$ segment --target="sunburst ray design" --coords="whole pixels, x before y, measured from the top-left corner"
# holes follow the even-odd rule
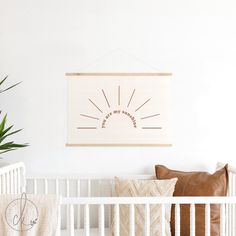
[[[161,114],[153,114],[155,115],[151,115],[144,117],[140,118],[143,119],[141,120],[146,119],[158,116],[159,115]]]
[[[128,103],[127,107],[129,107],[130,104],[135,92],[135,89],[134,89]]]
[[[133,89],[130,95],[127,105],[128,110],[123,109],[119,106],[121,106],[121,86],[119,85],[115,88],[117,88],[117,105],[113,108],[110,103],[104,89],[101,90],[104,98],[109,109],[108,113],[105,113],[105,116],[101,116],[89,114],[80,114],[80,116],[88,119],[89,120],[101,120],[104,122],[107,122],[109,118],[114,114],[125,114],[129,116],[133,121],[135,116],[135,128],[137,128],[136,123],[138,119],[143,120],[154,119],[159,116],[160,116],[160,113],[156,113],[143,115],[139,118],[137,117],[140,117],[133,114],[138,111],[139,111],[149,102],[150,102],[151,98],[148,99],[143,103],[135,109],[131,109],[131,104],[134,99],[134,94],[135,96],[136,89]],[[95,130],[101,128],[101,124],[91,125],[84,125],[80,124],[82,125],[77,127],[78,130]],[[138,127],[141,129],[146,130],[159,130],[163,128],[159,126],[151,126],[145,125],[141,123]],[[88,98],[89,101],[94,108],[101,113],[104,114],[103,111],[104,109],[106,112],[106,109],[102,107],[100,108],[101,103],[97,105],[92,99]],[[105,124],[103,122],[102,126]],[[131,111],[129,110],[133,110],[133,112]],[[104,118],[107,116],[108,118]]]
[[[97,127],[77,127],[77,129],[97,129]]]
[[[150,97],[148,100],[144,102],[141,106],[140,106],[134,111],[136,112],[140,109],[152,99]]]
[[[99,120],[99,118],[88,115],[82,114],[80,114],[80,116],[87,117],[87,118]]]
[[[162,129],[162,127],[142,127],[142,129]]]
[[[101,112],[102,114],[103,112],[91,99],[87,99]]]
[[[110,108],[110,105],[106,95],[103,89],[102,88],[102,92],[106,101],[109,108]]]
[[[118,86],[118,104],[120,107],[120,86]]]

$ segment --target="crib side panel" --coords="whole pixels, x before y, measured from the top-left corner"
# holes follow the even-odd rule
[[[113,188],[114,184],[114,176],[98,176],[60,175],[57,176],[45,174],[40,176],[27,176],[27,188],[26,192],[30,194],[57,194],[63,197],[68,198],[95,197],[110,197],[114,196],[114,192]],[[85,206],[78,204],[73,207],[69,204],[61,206],[61,225],[62,229],[69,229],[71,223],[69,219],[73,211],[74,218],[73,222],[75,229],[79,229],[83,228],[86,224],[86,220],[84,215],[85,211]],[[107,204],[102,207],[98,205],[94,205],[90,206],[88,212],[92,212],[94,214],[90,214],[90,228],[98,228],[102,223],[98,221],[100,211],[104,212],[104,218],[102,221],[104,223],[104,227],[108,227],[111,223],[111,216],[113,207]],[[125,176],[125,178],[138,179],[152,179],[156,177],[149,175],[135,175],[133,176]]]
[[[119,213],[120,205],[123,204],[119,198],[116,203],[111,203],[109,199],[112,196],[113,178],[81,177],[60,176],[55,178],[43,176],[39,178],[32,178],[27,180],[28,193],[54,193],[59,194],[65,198],[63,199],[77,199],[78,201],[70,201],[62,204],[62,218],[62,229],[66,229],[71,233],[68,235],[73,235],[76,229],[80,229],[84,230],[84,235],[88,235],[92,227],[100,228],[101,235],[105,234],[105,228],[111,225],[111,221],[114,220],[114,234],[118,236],[120,232],[119,225],[120,217]],[[236,215],[235,207],[236,201],[228,201],[228,198],[223,198],[220,203],[221,221],[221,235],[234,236],[236,235],[235,231],[236,227],[235,223]],[[236,190],[235,186],[236,182],[236,173],[229,168],[229,187],[228,196],[236,196]],[[210,236],[210,216],[211,202],[201,200],[205,203],[205,229],[206,235]],[[144,217],[145,221],[145,235],[150,235],[150,206],[151,202],[144,202],[145,209],[145,213]],[[129,228],[130,230],[130,234],[133,235],[135,231],[134,217],[135,213],[135,202],[129,202],[128,205],[130,209],[128,218],[129,217],[131,224]],[[176,221],[175,234],[180,236],[180,207],[183,202],[181,198],[179,202],[171,201],[171,203],[176,204]],[[195,207],[198,202],[192,202],[190,217],[190,223],[191,235],[195,235]],[[96,197],[97,204],[91,204],[89,199],[92,197]],[[162,216],[167,203],[164,202],[160,204],[162,208]],[[164,222],[162,217],[162,227],[164,230]],[[153,176],[146,176],[147,179],[153,178]],[[88,199],[84,202],[80,202],[81,199]],[[104,200],[104,196],[108,201]],[[136,178],[142,178],[137,176],[136,176]],[[129,178],[135,178],[133,176]]]
[[[5,166],[1,168],[0,169],[0,194],[18,194],[24,192],[25,192],[26,181],[25,174],[25,167],[24,163],[18,162],[20,163],[17,163]]]

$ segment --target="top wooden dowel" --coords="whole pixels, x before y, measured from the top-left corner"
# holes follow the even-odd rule
[[[172,76],[172,73],[158,72],[150,73],[146,72],[134,73],[128,72],[130,73],[124,72],[116,72],[118,73],[112,72],[105,72],[107,73],[99,72],[73,72],[71,73],[67,73],[64,75],[69,76]]]

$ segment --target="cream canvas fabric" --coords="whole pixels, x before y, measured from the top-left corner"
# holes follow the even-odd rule
[[[173,196],[173,194],[177,180],[177,178],[170,179],[166,180],[135,180],[131,179],[123,180],[116,177],[115,180],[115,192],[118,197],[148,197],[153,196],[168,197]],[[161,236],[161,205],[150,205],[150,236]],[[135,205],[135,236],[141,236],[145,235],[145,205]],[[129,235],[129,205],[121,205],[120,208],[120,235],[125,236]],[[170,225],[171,205],[165,205],[165,236],[171,236]],[[114,219],[111,225],[111,235],[114,235]]]
[[[29,195],[22,197],[24,195],[4,194],[0,195],[0,236],[54,236],[59,235],[59,214],[60,198],[56,195],[50,195],[52,194],[44,195]]]

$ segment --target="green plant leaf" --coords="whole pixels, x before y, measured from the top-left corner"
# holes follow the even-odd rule
[[[21,83],[23,83],[21,82],[23,81],[19,82],[5,89],[1,90],[0,89],[0,93],[6,92],[6,91],[11,89],[20,84]]]
[[[12,147],[10,146],[15,142],[8,142],[6,143],[5,143],[1,145],[0,146],[0,150],[8,149]]]
[[[4,89],[0,89],[0,93],[6,92],[6,91],[11,89],[20,84],[21,83],[23,82],[22,81],[20,82],[19,82],[8,87]],[[0,81],[0,86],[3,85],[3,84],[6,80],[8,78],[8,74],[4,79]]]
[[[13,126],[13,125],[7,128],[8,129],[2,130],[2,132],[0,134],[0,138],[4,136],[9,130],[10,132],[10,130]]]
[[[11,141],[3,143],[4,140],[13,135],[21,131],[23,129],[20,129],[12,131],[13,125],[6,127],[7,118],[7,114],[6,114],[0,123],[0,154],[6,153],[7,152],[17,150],[15,149],[26,147],[30,145],[27,143],[22,144],[14,143],[14,141]],[[0,94],[4,92],[13,88],[21,83],[22,82],[19,82],[3,89],[0,89]],[[5,78],[0,81],[0,87],[2,87],[2,86],[8,77],[7,75]],[[2,111],[0,109],[0,115]]]
[[[8,77],[8,74],[1,82],[0,80],[0,84],[1,86]]]
[[[3,119],[1,123],[0,124],[0,133],[2,133],[5,127],[7,116],[7,114],[6,114]]]
[[[6,132],[7,130],[6,128],[5,133],[6,134],[5,136],[3,133],[2,137],[0,133],[0,143],[2,143],[4,139],[5,139],[10,136],[19,132],[23,130],[21,129],[17,130],[7,134],[6,133],[8,132]],[[10,130],[10,128],[14,127],[12,126],[7,129]]]

